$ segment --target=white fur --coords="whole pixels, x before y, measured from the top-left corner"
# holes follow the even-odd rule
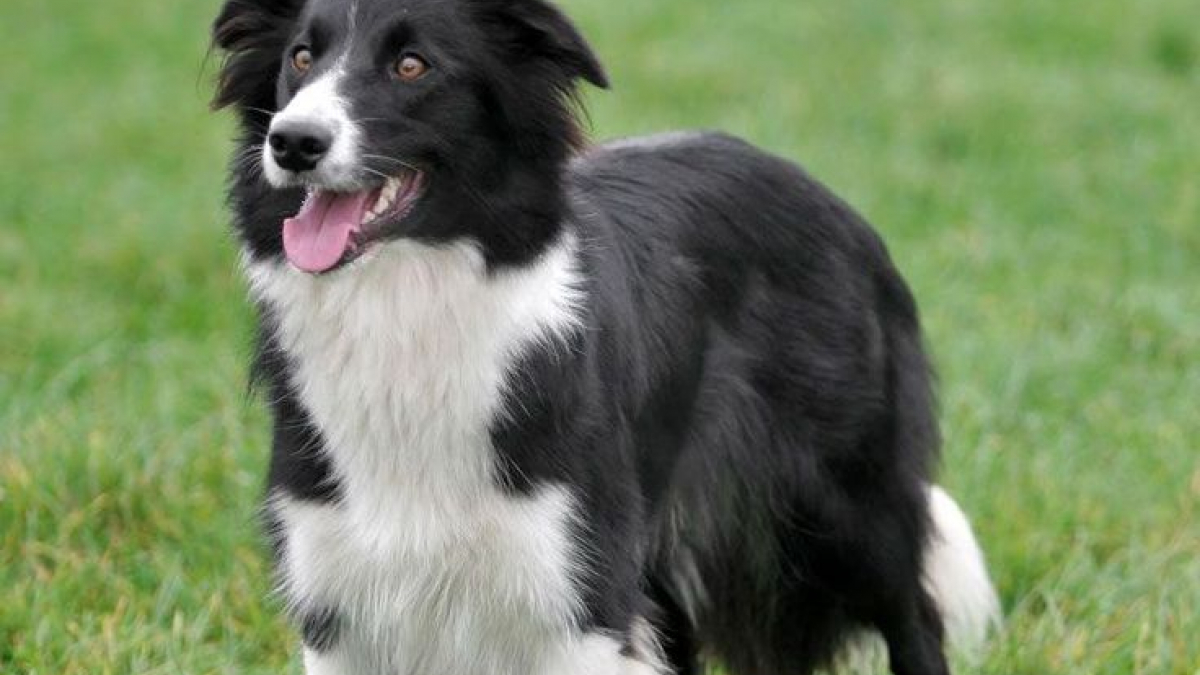
[[[940,608],[950,643],[957,651],[971,653],[982,647],[989,631],[1000,624],[1000,604],[989,577],[983,555],[976,541],[967,517],[952,498],[940,487],[932,486],[930,490],[930,507],[933,526],[932,537],[925,555],[924,580],[926,587]]]
[[[286,170],[278,165],[268,144],[264,143],[262,149],[262,162],[266,179],[276,187],[288,187],[306,184],[316,184],[332,190],[352,191],[361,188],[361,160],[359,146],[361,132],[349,113],[349,103],[340,93],[341,80],[345,76],[340,59],[332,69],[299,90],[286,107],[272,117],[270,130],[274,131],[283,123],[302,122],[323,127],[332,135],[333,141],[328,152],[318,163],[314,170],[300,174]]]
[[[320,430],[344,498],[336,504],[305,503],[277,493],[269,505],[285,528],[281,590],[292,605],[336,607],[346,624],[333,651],[304,657],[309,675],[427,675],[443,673],[458,675],[620,675],[653,672],[651,666],[621,656],[616,641],[602,635],[583,636],[578,632],[580,553],[572,545],[573,497],[563,488],[547,487],[531,498],[513,498],[498,490],[488,426],[499,415],[507,374],[522,352],[535,343],[557,342],[576,329],[579,296],[573,240],[568,236],[535,263],[517,270],[489,273],[476,246],[464,242],[435,248],[404,240],[381,245],[340,271],[318,276],[306,275],[282,261],[246,263],[253,294],[272,309],[278,322],[277,339],[292,363],[294,388]]]
[[[571,510],[565,493],[550,491],[533,500],[517,501],[494,495],[477,504],[473,512],[447,516],[440,545],[434,546],[412,534],[404,521],[382,514],[373,522],[358,521],[348,508],[304,504],[280,497],[273,505],[288,535],[284,556],[284,597],[302,606],[314,603],[339,607],[346,622],[331,653],[308,655],[309,675],[373,673],[413,675],[436,673],[516,675],[542,672],[546,663],[575,638],[574,618],[579,606],[571,576],[577,571],[565,524]],[[363,502],[362,496],[349,496],[349,503]],[[378,504],[385,511],[403,504]]]
[[[594,633],[585,636],[569,638],[547,650],[542,663],[533,670],[525,671],[529,675],[668,675],[669,671],[658,661],[650,661],[623,655],[620,642],[608,636]],[[306,649],[304,653],[304,667],[307,675],[342,675],[364,673],[372,675],[407,671],[382,671],[353,658],[347,645],[342,645],[327,653],[319,653]],[[475,673],[479,671],[436,670],[432,671],[416,670],[415,673],[442,672],[453,674],[461,672]],[[493,671],[484,672],[507,673],[511,670]]]
[[[320,653],[314,650],[305,648],[303,654],[303,662],[306,675],[342,675],[356,672],[351,661],[346,658],[347,652],[343,649],[337,649],[324,653]]]
[[[621,643],[608,636],[592,634],[570,643],[560,653],[558,660],[549,662],[547,667],[539,671],[530,671],[542,675],[667,675],[668,672],[656,656],[644,656],[640,653],[632,657],[623,655]],[[641,626],[649,626],[643,620],[635,623],[634,640],[634,649],[640,651],[638,632]],[[657,646],[653,647],[657,654]]]

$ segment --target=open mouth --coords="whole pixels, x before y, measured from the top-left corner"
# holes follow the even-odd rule
[[[309,273],[327,272],[356,258],[381,238],[389,226],[401,221],[409,214],[424,188],[424,176],[420,171],[406,170],[401,174],[388,179],[381,184],[358,192],[336,192],[313,187],[298,214],[283,221],[283,243],[286,256],[295,267]]]

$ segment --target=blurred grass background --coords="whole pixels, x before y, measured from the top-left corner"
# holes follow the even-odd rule
[[[567,0],[566,4],[609,66],[616,88],[591,97],[595,135],[600,138],[681,127],[721,127],[800,161],[864,212],[884,234],[919,298],[941,376],[946,448],[944,479],[974,518],[1004,600],[1008,624],[980,665],[959,672],[1093,675],[1200,674],[1200,116],[1200,5],[1193,0],[1006,0],[843,0]],[[0,674],[87,675],[298,672],[293,639],[269,600],[265,555],[254,517],[266,460],[265,420],[243,391],[251,323],[221,200],[231,120],[205,111],[215,61],[205,62],[207,29],[218,2],[6,0],[0,16],[0,292]]]

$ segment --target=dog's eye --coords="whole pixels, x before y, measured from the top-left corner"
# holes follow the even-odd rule
[[[395,74],[402,80],[408,82],[415,81],[424,75],[429,70],[429,65],[422,59],[416,55],[406,54],[401,57],[397,62],[395,66]]]
[[[300,73],[305,73],[309,71],[313,64],[313,56],[310,50],[304,47],[300,47],[295,50],[292,55],[291,62],[294,69]]]

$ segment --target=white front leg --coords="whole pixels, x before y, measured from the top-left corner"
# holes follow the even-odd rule
[[[610,637],[599,635],[592,635],[561,649],[559,659],[552,659],[539,675],[666,675],[668,671],[659,662],[657,656],[623,655],[621,645]],[[304,649],[304,675],[408,675],[412,674],[369,673],[346,652],[344,646],[336,646],[329,650],[318,652],[309,648]]]

